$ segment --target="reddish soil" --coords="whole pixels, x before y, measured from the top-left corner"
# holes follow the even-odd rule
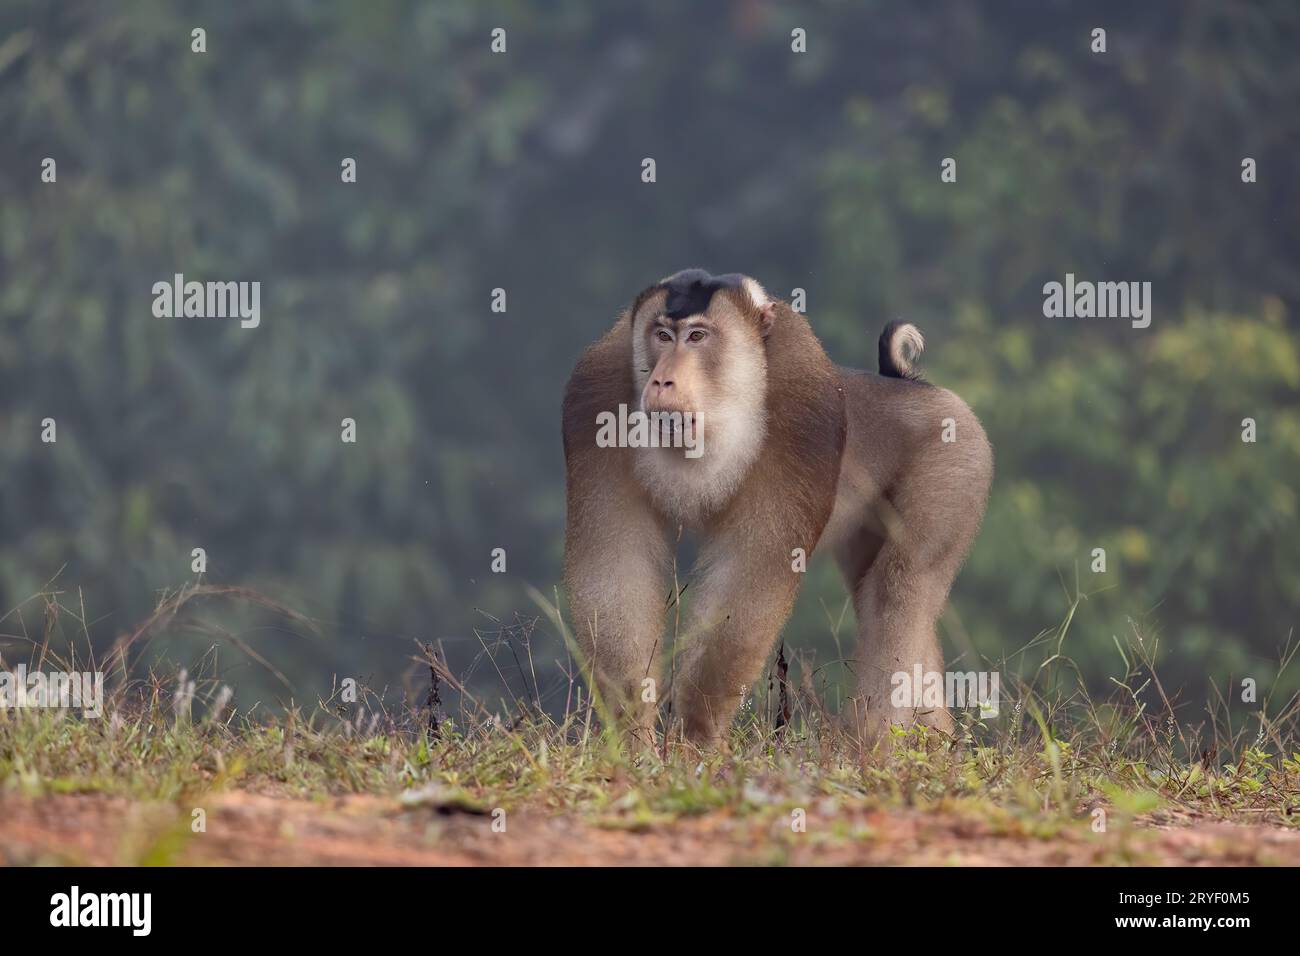
[[[1026,834],[1017,823],[947,811],[843,809],[824,821],[810,808],[806,832],[793,834],[786,818],[739,817],[723,811],[635,827],[595,825],[573,816],[520,811],[506,817],[506,832],[493,832],[493,817],[437,804],[406,805],[395,799],[353,795],[315,801],[233,792],[208,800],[205,833],[190,833],[190,808],[95,794],[0,798],[0,864],[108,864],[379,865],[458,866],[489,865],[692,865],[696,864],[1037,865],[1139,864],[1148,865],[1300,865],[1300,830],[1268,825],[1244,825],[1174,817],[1147,820],[1103,834],[1091,832],[1086,822],[1046,835]]]

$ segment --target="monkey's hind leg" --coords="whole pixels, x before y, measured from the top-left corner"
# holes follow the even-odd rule
[[[954,723],[943,699],[944,660],[935,627],[957,568],[921,568],[894,542],[886,542],[853,592],[859,635],[857,659],[854,665],[856,692],[846,705],[845,716],[850,728],[867,748],[886,743],[890,726],[921,724],[950,733]],[[938,674],[939,696],[917,694],[914,676],[919,671],[923,676]]]

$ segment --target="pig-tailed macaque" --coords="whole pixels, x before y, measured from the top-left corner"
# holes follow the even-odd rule
[[[568,383],[563,402],[563,432],[567,471],[565,580],[574,632],[603,705],[633,735],[652,741],[659,711],[654,687],[662,687],[666,616],[676,544],[683,529],[699,536],[698,560],[682,602],[684,613],[672,675],[671,713],[689,742],[717,746],[745,694],[757,681],[793,604],[802,577],[800,557],[818,549],[834,554],[852,594],[860,635],[851,668],[857,690],[843,708],[852,728],[870,745],[893,724],[952,729],[948,709],[917,700],[898,706],[892,675],[945,670],[935,624],[982,518],[993,471],[991,448],[975,415],[957,395],[918,379],[913,363],[923,344],[917,328],[892,322],[879,339],[880,374],[838,367],[828,358],[806,319],[748,277],[686,270],[645,289],[609,331],[582,355]]]

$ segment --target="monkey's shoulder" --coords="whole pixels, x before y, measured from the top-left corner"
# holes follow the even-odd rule
[[[594,431],[597,413],[604,411],[616,411],[619,405],[630,401],[633,389],[633,381],[629,357],[630,345],[630,333],[620,322],[604,336],[586,348],[577,361],[567,381],[562,402],[563,429],[566,437]]]

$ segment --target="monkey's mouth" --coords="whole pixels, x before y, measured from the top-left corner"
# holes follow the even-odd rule
[[[668,431],[679,431],[685,428],[695,428],[700,422],[699,412],[685,410],[678,408],[647,406],[646,411],[652,426]]]

